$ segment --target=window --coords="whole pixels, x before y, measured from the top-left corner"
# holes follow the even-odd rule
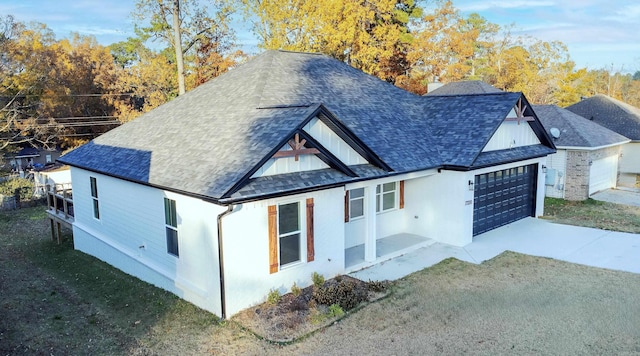
[[[269,249],[269,273],[277,273],[284,266],[303,261],[303,251],[306,246],[306,262],[313,262],[315,257],[314,238],[314,198],[306,198],[306,209],[302,209],[301,202],[292,203],[268,206],[268,227]],[[303,234],[303,228],[307,228]],[[306,221],[305,225],[301,221]],[[302,214],[306,212],[306,216]]]
[[[177,257],[179,256],[178,239],[177,221],[176,204],[175,200],[164,198],[165,217],[166,231],[167,251],[168,253]]]
[[[99,204],[98,196],[97,181],[95,177],[90,177],[91,194],[93,202],[93,208],[94,218],[96,219],[100,219]]]
[[[349,219],[359,218],[364,216],[364,188],[354,189],[349,191]]]
[[[382,212],[396,208],[396,182],[391,182],[376,186],[376,212]]]
[[[281,266],[300,261],[301,259],[300,247],[301,243],[301,233],[299,207],[299,202],[278,205],[278,229],[279,251],[279,264]]]
[[[45,156],[46,162],[47,163],[51,163],[52,161],[52,155],[48,154]]]

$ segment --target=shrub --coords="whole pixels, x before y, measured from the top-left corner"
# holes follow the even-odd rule
[[[369,280],[367,283],[368,288],[370,291],[377,292],[383,292],[387,287],[387,282],[383,281],[373,281]]]
[[[22,178],[14,178],[0,183],[0,194],[7,196],[15,196],[17,191],[17,195],[21,201],[26,201],[31,199],[33,195],[34,189],[34,185],[33,181],[28,179]]]
[[[280,292],[276,289],[271,289],[267,297],[267,302],[272,305],[274,305],[278,303],[280,301],[281,297]]]
[[[355,282],[348,280],[343,280],[338,283],[334,284],[314,290],[313,299],[320,304],[329,305],[338,304],[343,310],[347,311],[352,309],[361,303],[368,300],[368,292],[362,288],[358,288]]]
[[[302,289],[300,287],[299,288],[295,282],[294,283],[291,288],[291,293],[295,296],[297,297],[301,295],[302,291]]]
[[[344,315],[345,313],[341,306],[337,304],[333,304],[329,306],[328,311],[329,317],[340,317]]]
[[[314,286],[316,289],[321,288],[324,286],[325,281],[324,277],[316,272],[315,271],[312,275],[312,279]]]

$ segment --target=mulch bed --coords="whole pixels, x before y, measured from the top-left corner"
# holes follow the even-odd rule
[[[365,282],[349,276],[338,276],[338,277],[325,281],[321,291],[314,285],[301,289],[299,294],[288,293],[281,296],[279,302],[272,304],[267,302],[242,311],[231,319],[260,337],[270,342],[283,343],[289,343],[300,339],[345,317],[349,312],[353,312],[372,302],[376,301],[388,295],[388,282]],[[345,308],[339,308],[318,302],[330,299],[330,294],[341,294],[335,296]],[[346,293],[351,297],[345,297]]]

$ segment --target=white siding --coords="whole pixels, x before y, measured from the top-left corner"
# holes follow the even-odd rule
[[[616,187],[617,176],[618,158],[617,154],[592,161],[589,176],[589,195],[596,193],[596,192]]]
[[[365,164],[369,162],[359,154],[350,146],[345,142],[332,130],[317,118],[313,118],[303,129],[308,133],[341,161],[348,165]]]
[[[223,219],[224,234],[223,239],[224,252],[227,311],[230,316],[245,308],[263,302],[271,288],[276,289],[283,293],[289,291],[294,282],[301,288],[312,284],[311,278],[312,272],[318,272],[328,278],[344,273],[344,216],[343,211],[344,191],[342,187],[318,192],[244,204],[237,206],[232,213]],[[268,205],[298,201],[304,205],[306,198],[314,198],[314,219],[315,257],[313,262],[302,262],[285,268],[276,273],[269,273]],[[301,220],[303,225],[306,219],[302,215]],[[303,260],[307,253],[303,250]]]
[[[621,173],[629,173],[640,174],[640,142],[633,142],[622,145],[621,151],[622,155],[620,159],[620,165],[619,169]]]
[[[483,152],[506,149],[517,147],[540,144],[539,140],[535,133],[527,122],[504,121],[497,130],[483,150]]]
[[[546,162],[547,172],[545,176],[548,175],[553,180],[554,184],[552,185],[546,185],[546,178],[545,181],[545,194],[547,197],[564,198],[564,190],[566,170],[566,150],[558,149],[557,153],[547,156]]]
[[[295,157],[270,158],[257,172],[252,175],[252,178],[266,176],[288,173],[290,173],[322,169],[330,167],[317,157],[314,155],[307,154],[298,156],[298,161],[295,160]],[[286,150],[292,150],[288,144],[281,148],[281,151]]]
[[[224,211],[223,207],[185,196],[78,169],[72,167],[73,193],[75,213],[74,232],[74,242],[75,248],[98,258],[130,274],[171,292],[217,315],[221,315],[217,246],[217,215]],[[178,219],[179,259],[167,253],[164,213],[164,197],[175,200]],[[96,177],[100,211],[100,220],[94,219],[89,177]]]
[[[376,239],[381,239],[385,237],[405,232],[405,226],[403,217],[405,213],[404,209],[399,209],[399,183],[397,182],[396,199],[396,208],[382,212],[376,213]],[[345,224],[345,248],[348,248],[363,244],[365,243],[366,233],[366,221],[365,216],[351,220]],[[365,215],[369,204],[376,204],[376,202],[369,202],[367,198],[367,194],[365,194]],[[376,189],[377,184],[374,183],[367,188],[369,189]]]
[[[538,163],[539,167],[536,200],[536,216],[542,216],[544,211],[544,175],[541,171],[541,166],[545,161],[545,157],[541,158],[501,165],[468,172],[459,172],[443,170],[439,173],[429,177],[405,181],[405,202],[404,225],[407,232],[428,237],[440,242],[457,246],[465,246],[473,241],[473,209],[474,191],[469,189],[469,180],[474,181],[475,175],[525,165]]]

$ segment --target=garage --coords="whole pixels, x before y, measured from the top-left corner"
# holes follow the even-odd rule
[[[605,190],[616,186],[617,177],[618,157],[616,154],[611,156],[592,161],[590,168],[589,185],[589,196],[599,191]]]
[[[475,176],[474,195],[473,234],[475,236],[501,226],[505,225],[523,218],[535,215],[536,186],[537,174],[537,163],[478,175]]]

